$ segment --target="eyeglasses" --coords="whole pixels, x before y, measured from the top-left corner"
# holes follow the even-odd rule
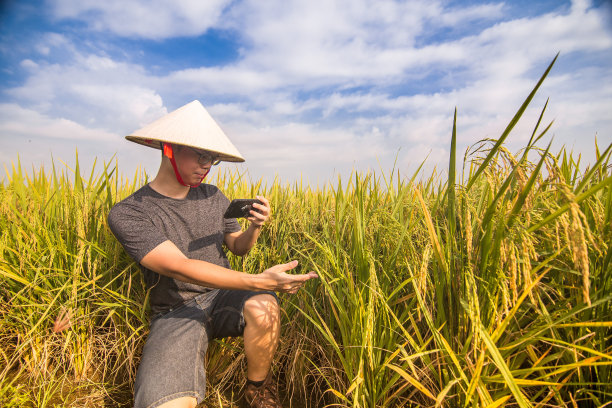
[[[217,159],[217,157],[208,152],[202,152],[195,149],[189,146],[187,146],[199,156],[198,158],[198,162],[200,165],[204,165],[210,163],[214,166],[218,165],[221,161],[222,160]]]

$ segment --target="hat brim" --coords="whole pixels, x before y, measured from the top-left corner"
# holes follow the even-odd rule
[[[160,150],[162,143],[169,143],[175,145],[179,145],[188,146],[196,149],[205,150],[214,153],[217,159],[223,161],[240,163],[245,161],[244,157],[238,156],[230,155],[226,153],[216,151],[212,149],[204,149],[201,147],[189,144],[183,143],[177,143],[176,141],[166,140],[160,140],[142,137],[143,136],[129,135],[124,137],[129,141],[137,143],[142,145]]]
[[[244,162],[245,160],[223,131],[206,110],[199,101],[195,100],[162,117],[140,129],[126,136],[127,140],[149,147],[161,149],[161,143],[167,143],[187,146],[212,152],[222,161],[235,162]]]

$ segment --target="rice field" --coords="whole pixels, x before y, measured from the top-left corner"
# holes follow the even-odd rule
[[[298,183],[249,181],[244,174],[222,170],[212,180],[230,199],[266,195],[272,204],[273,216],[262,232],[258,244],[246,257],[229,257],[234,269],[254,273],[276,263],[299,259],[301,271],[316,270],[321,279],[309,282],[297,295],[282,295],[282,340],[273,369],[287,407],[612,407],[612,146],[594,146],[596,162],[586,165],[568,151],[550,152],[548,125],[536,122],[529,143],[517,152],[509,152],[504,143],[546,76],[548,69],[499,139],[481,141],[464,152],[462,166],[457,166],[456,131],[451,136],[448,170],[425,175],[419,170],[412,175],[359,173],[317,189]],[[147,296],[140,270],[113,237],[105,221],[110,207],[148,181],[146,176],[138,172],[130,178],[121,177],[116,164],[107,163],[84,172],[76,165],[24,171],[18,162],[9,170],[0,190],[0,407],[130,407],[133,381],[148,325]],[[246,368],[240,338],[213,342],[207,357],[208,389],[205,407],[238,406]]]

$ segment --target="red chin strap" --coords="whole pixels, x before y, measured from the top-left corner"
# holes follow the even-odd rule
[[[166,143],[162,143],[163,149],[163,153],[170,161],[174,170],[174,172],[178,182],[182,185],[187,187],[194,188],[198,187],[202,182],[207,175],[210,170],[210,167],[205,173],[197,184],[193,185],[186,184],[183,180],[178,170],[173,152],[173,148],[171,144]]]

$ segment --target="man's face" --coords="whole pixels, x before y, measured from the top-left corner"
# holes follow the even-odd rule
[[[214,162],[214,157],[210,156],[206,151],[179,145],[174,145],[173,149],[178,170],[184,182],[190,185],[196,185],[200,183],[203,177],[207,174]]]

